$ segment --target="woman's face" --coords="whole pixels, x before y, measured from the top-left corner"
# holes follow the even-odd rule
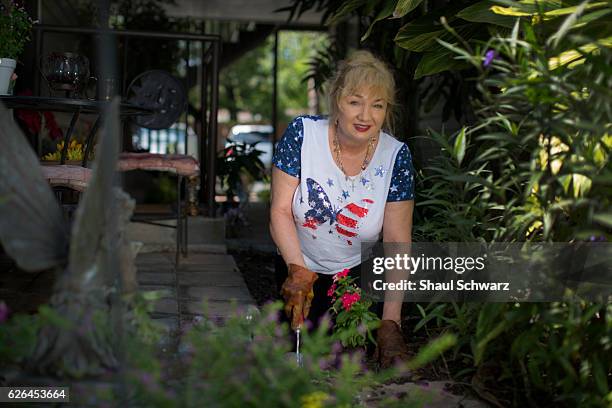
[[[342,135],[351,139],[355,142],[366,142],[372,137],[377,137],[384,123],[387,109],[387,104],[380,94],[372,92],[371,88],[363,86],[357,89],[355,93],[341,97],[339,102],[338,125],[339,130]]]

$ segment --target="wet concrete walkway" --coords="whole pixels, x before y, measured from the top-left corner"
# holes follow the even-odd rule
[[[174,253],[155,252],[139,254],[136,260],[138,271],[138,279],[141,291],[162,291],[163,295],[155,304],[152,316],[155,320],[162,323],[169,329],[170,333],[178,331],[185,323],[193,321],[195,317],[203,315],[205,300],[207,304],[207,317],[221,324],[236,308],[242,309],[256,305],[232,256],[224,253],[190,253],[187,258],[182,258],[178,268],[174,267]]]

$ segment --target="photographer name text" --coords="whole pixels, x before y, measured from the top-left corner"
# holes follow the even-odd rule
[[[417,281],[403,280],[396,282],[386,282],[383,280],[373,280],[372,285],[373,289],[377,291],[510,291],[510,286],[509,282],[480,282],[473,280],[452,280],[445,282],[437,282],[425,279],[422,279]]]

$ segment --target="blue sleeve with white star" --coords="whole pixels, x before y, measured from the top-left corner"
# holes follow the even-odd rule
[[[412,163],[412,157],[407,145],[405,143],[397,154],[393,169],[390,188],[388,193],[387,202],[414,200],[414,169]]]
[[[273,163],[277,168],[294,177],[300,177],[301,171],[301,150],[303,139],[303,123],[301,117],[298,117],[289,124],[282,137],[276,146],[273,158]]]

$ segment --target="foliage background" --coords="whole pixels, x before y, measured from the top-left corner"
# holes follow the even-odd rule
[[[396,68],[401,106],[399,136],[412,147],[431,146],[431,156],[416,155],[418,176],[414,236],[419,241],[482,242],[505,241],[609,241],[612,229],[611,197],[610,130],[612,124],[610,58],[611,2],[547,1],[446,1],[392,0],[382,2],[318,0],[295,0],[292,9],[296,16],[310,7],[324,10],[327,23],[338,23],[351,16],[360,24],[361,46],[372,50]],[[417,305],[419,320],[413,330],[425,330],[430,336],[448,332],[456,333],[459,339],[452,353],[448,353],[441,369],[496,406],[608,406],[612,401],[610,382],[612,371],[612,320],[608,303],[562,302],[531,304],[444,304]],[[419,116],[436,105],[436,98],[443,98],[442,123],[452,115],[460,125],[458,132],[420,129]],[[311,75],[322,81],[337,61],[330,52],[313,62]]]

